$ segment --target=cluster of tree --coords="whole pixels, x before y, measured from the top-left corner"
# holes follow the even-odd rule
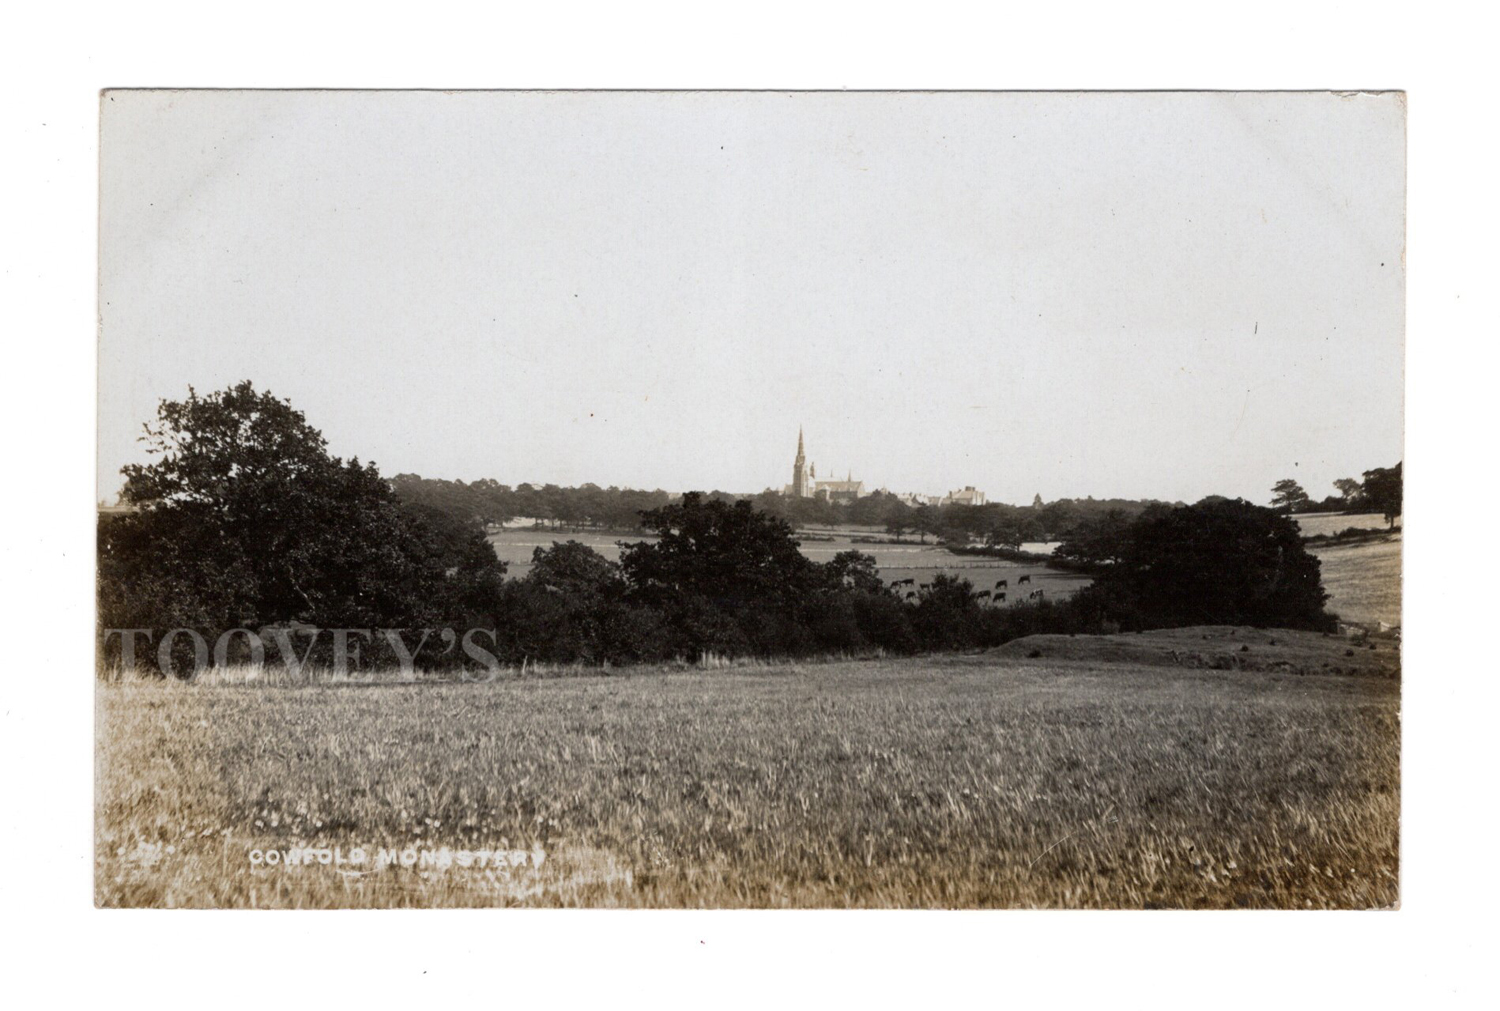
[[[883,528],[892,538],[967,544],[977,541],[992,545],[1015,547],[1026,541],[1062,541],[1087,521],[1116,511],[1128,520],[1150,505],[1152,501],[1069,499],[1023,507],[994,503],[978,506],[955,503],[914,506],[892,494],[878,491],[851,502],[787,496],[769,489],[749,497],[715,490],[703,496],[711,500],[733,502],[747,499],[758,510],[799,528],[813,526],[858,526]],[[483,524],[502,524],[519,517],[534,519],[556,530],[600,530],[628,532],[641,531],[641,514],[670,504],[676,498],[663,490],[643,491],[587,484],[576,488],[522,484],[513,488],[488,479],[471,482],[424,478],[414,474],[401,474],[392,479],[392,487],[403,500],[438,508],[463,523],[474,519]]]
[[[207,630],[282,628],[297,622],[344,628],[417,627],[465,623],[485,617],[506,573],[477,524],[462,524],[444,510],[398,498],[373,465],[331,456],[320,433],[290,403],[257,391],[247,382],[222,392],[162,404],[145,437],[154,463],[126,467],[123,497],[132,510],[100,517],[97,532],[100,629]],[[105,636],[102,643],[109,655],[118,655],[122,641]]]
[[[1175,508],[1153,507],[1122,527],[1087,539],[1087,543],[1067,542],[1058,551],[1095,563],[1096,580],[1079,598],[1080,604],[1126,629],[1179,627],[1203,624],[1229,624],[1329,631],[1335,626],[1335,618],[1323,610],[1328,596],[1321,586],[1320,561],[1305,549],[1298,526],[1284,514],[1240,500],[1218,499]]]
[[[1115,564],[1123,559],[1130,534],[1137,520],[1163,515],[1170,507],[1154,505],[1144,510],[1136,517],[1132,517],[1117,509],[1083,520],[1072,529],[1054,551],[1055,557],[1078,565],[1090,571],[1096,571]]]
[[[1286,513],[1325,512],[1380,512],[1390,526],[1401,515],[1403,494],[1402,463],[1398,462],[1393,468],[1374,468],[1363,473],[1363,482],[1347,477],[1332,482],[1338,494],[1329,496],[1320,501],[1314,500],[1298,482],[1289,478],[1278,481],[1273,487],[1272,507]]]
[[[399,474],[390,481],[399,498],[443,511],[460,522],[476,521],[484,525],[501,525],[519,517],[535,519],[557,529],[628,531],[640,530],[640,513],[667,504],[673,497],[663,490],[645,491],[587,484],[574,488],[548,484],[539,486],[523,483],[513,488],[487,478],[472,482],[424,478],[414,474]],[[715,493],[717,497],[732,498],[722,493]]]
[[[659,539],[626,546],[617,564],[576,541],[536,549],[528,576],[505,586],[495,617],[506,656],[564,662],[641,662],[704,654],[779,656],[884,649],[909,653],[919,648],[900,600],[884,589],[870,556],[845,551],[826,564],[814,563],[799,550],[790,525],[742,501],[731,504],[689,492],[681,501],[645,513],[642,524]]]
[[[996,608],[984,604],[967,581],[940,575],[911,603],[884,587],[872,557],[850,550],[821,565],[801,554],[790,522],[742,501],[693,494],[643,511],[636,522],[657,539],[627,546],[616,563],[571,540],[538,550],[526,578],[508,581],[475,515],[461,521],[451,509],[398,496],[372,465],[332,457],[321,436],[292,405],[242,384],[222,393],[162,404],[148,437],[156,462],[127,468],[126,496],[134,510],[99,517],[100,633],[106,662],[119,658],[125,639],[106,630],[193,628],[210,641],[233,628],[264,631],[281,644],[298,628],[483,630],[485,646],[502,662],[641,662],[703,654],[782,656],[879,650],[901,653],[994,645],[1036,631],[1093,631],[1213,622],[1325,628],[1317,566],[1286,516],[1238,501],[1150,508],[1123,524],[1118,542],[1097,548],[1100,576],[1093,587],[1066,602]],[[414,636],[410,646],[418,664],[437,667],[466,661],[451,637]],[[364,664],[406,661],[379,638],[365,643]],[[333,643],[314,639],[305,660],[327,664]]]
[[[1127,523],[1110,565],[1100,567],[1094,584],[1070,599],[997,607],[980,598],[969,580],[940,574],[910,602],[884,585],[872,557],[857,551],[841,552],[825,565],[812,562],[798,550],[791,525],[742,501],[732,504],[689,493],[682,501],[648,513],[643,522],[659,539],[626,547],[618,564],[574,541],[536,549],[533,568],[524,579],[507,584],[495,616],[504,657],[518,664],[524,657],[559,662],[642,662],[712,653],[728,655],[788,656],[881,650],[897,654],[988,647],[1037,632],[1088,633],[1207,624],[1229,624],[1331,630],[1336,619],[1325,612],[1318,560],[1305,550],[1294,522],[1270,510],[1237,500],[1148,510]]]
[[[1072,535],[1081,525],[1114,513],[1127,521],[1156,503],[1152,500],[1094,499],[1062,499],[1043,505],[1039,499],[1029,506],[989,503],[977,506],[960,503],[912,505],[897,496],[879,491],[849,503],[836,503],[818,499],[790,498],[769,490],[754,497],[753,502],[758,509],[797,525],[850,525],[883,527],[886,533],[896,539],[916,538],[921,544],[931,539],[961,546],[977,542],[999,547],[1017,547],[1025,542],[1061,541]]]

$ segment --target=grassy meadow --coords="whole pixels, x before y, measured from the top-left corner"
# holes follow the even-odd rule
[[[1383,531],[1387,529],[1388,525],[1382,513],[1306,513],[1296,514],[1292,517],[1305,537],[1334,535],[1350,529]]]
[[[1359,657],[1361,676],[1317,674],[1319,649],[1336,658],[1351,652],[1338,638],[1295,644],[1300,659],[1260,671],[1186,668],[1147,637],[1131,638],[1130,663],[1018,642],[995,654],[707,669],[665,668],[475,684],[101,684],[98,691],[96,900],[103,906],[268,907],[468,906],[775,907],[1382,907],[1397,902],[1399,690],[1390,643]],[[470,854],[470,866],[349,864],[352,848]],[[264,853],[302,846],[322,850],[311,865],[267,866]],[[1220,633],[1193,642],[1212,654],[1237,650]],[[474,852],[499,850],[505,861],[479,867]]]
[[[1330,595],[1327,608],[1345,621],[1372,626],[1381,622],[1393,625],[1401,625],[1401,536],[1397,534],[1384,539],[1345,545],[1309,545],[1309,551],[1320,560],[1323,586]]]

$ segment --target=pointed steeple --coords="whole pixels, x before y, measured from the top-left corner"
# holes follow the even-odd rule
[[[809,493],[808,483],[809,471],[806,461],[802,428],[799,424],[799,431],[797,453],[794,463],[791,494],[796,497],[806,497]]]

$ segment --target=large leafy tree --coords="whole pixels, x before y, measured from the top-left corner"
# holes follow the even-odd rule
[[[324,439],[290,403],[243,382],[227,390],[163,403],[143,436],[154,462],[126,467],[124,497],[136,510],[100,523],[101,612],[107,627],[158,627],[187,624],[206,631],[299,621],[326,627],[367,628],[457,622],[483,609],[505,573],[477,526],[459,523],[437,509],[402,506],[374,465],[330,456]]]
[[[822,567],[829,585],[836,589],[847,589],[868,594],[880,594],[887,591],[880,575],[875,557],[856,550],[847,550],[838,553]]]
[[[903,503],[897,503],[902,508],[889,511],[884,530],[899,542],[904,534],[914,529],[913,524],[913,510]]]
[[[1363,489],[1360,482],[1352,478],[1342,478],[1334,481],[1333,484],[1342,499],[1342,506],[1347,510],[1355,507],[1359,504],[1363,494]]]
[[[919,639],[928,649],[963,648],[973,645],[978,632],[978,622],[981,612],[976,600],[973,586],[968,580],[946,573],[937,573],[927,588],[922,591],[913,619],[914,630]]]
[[[1019,511],[1012,510],[996,514],[985,536],[988,544],[1017,549],[1026,538],[1027,531]],[[1028,518],[1027,523],[1034,528],[1035,523]]]
[[[550,548],[538,547],[534,549],[532,567],[526,578],[531,583],[548,592],[560,594],[574,598],[589,599],[619,595],[626,588],[619,565],[583,543],[571,540],[564,543],[553,542]]]
[[[687,493],[680,502],[642,513],[642,525],[659,536],[657,541],[622,546],[621,566],[634,591],[652,604],[686,596],[711,600],[716,607],[732,610],[743,606],[790,607],[818,583],[817,566],[801,553],[787,521],[756,511],[749,501],[706,500],[699,492]]]
[[[941,515],[938,509],[929,504],[923,504],[913,509],[911,526],[919,535],[921,542],[925,544],[927,535],[931,534],[936,535],[941,528]]]
[[[514,663],[529,659],[562,662],[624,661],[661,658],[661,646],[667,637],[655,612],[631,606],[625,599],[626,585],[618,565],[583,543],[571,541],[534,549],[532,568],[524,579],[508,583],[500,596],[496,625],[498,652]]]
[[[1067,538],[1055,551],[1057,557],[1094,565],[1105,565],[1117,563],[1126,554],[1133,527],[1132,519],[1122,509],[1111,509],[1101,515],[1080,520],[1074,527]]]
[[[1393,468],[1378,468],[1364,472],[1363,495],[1363,502],[1367,507],[1381,512],[1389,525],[1393,526],[1395,519],[1402,515],[1403,489],[1402,463],[1398,462]]]
[[[1279,480],[1273,487],[1272,507],[1288,513],[1305,511],[1311,501],[1310,497],[1300,484],[1291,478]]]
[[[1276,511],[1237,500],[1204,502],[1192,506],[1150,510],[1132,524],[1117,562],[1103,570],[1091,596],[1102,597],[1134,627],[1175,627],[1203,624],[1231,624],[1327,630],[1334,620],[1322,608],[1328,596],[1321,586],[1319,560],[1305,550],[1296,522]]]

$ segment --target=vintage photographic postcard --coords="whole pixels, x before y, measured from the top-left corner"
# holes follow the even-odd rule
[[[95,902],[110,907],[1391,908],[1399,903],[1405,102],[1402,92],[1194,93],[221,91],[106,90],[101,104]]]

